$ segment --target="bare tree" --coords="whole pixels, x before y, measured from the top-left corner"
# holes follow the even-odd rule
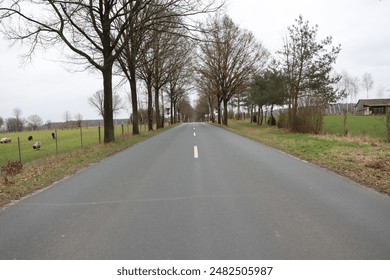
[[[168,84],[171,78],[172,69],[174,61],[177,57],[176,47],[177,47],[176,43],[179,38],[174,34],[166,32],[154,32],[154,39],[152,47],[153,59],[153,64],[152,81],[154,92],[154,99],[156,119],[156,127],[159,128],[163,127],[164,117],[163,119],[164,112],[160,107],[160,95],[162,94],[161,90],[164,86]]]
[[[371,74],[369,73],[364,73],[362,77],[362,78],[361,82],[363,87],[366,91],[367,95],[367,100],[369,97],[369,91],[373,88],[374,82],[374,81]]]
[[[195,106],[194,111],[195,109],[195,116],[197,121],[203,121],[208,120],[206,121],[211,121],[212,113],[211,115],[212,109],[213,107],[210,108],[209,102],[208,97],[209,99],[209,95],[203,94],[199,94]]]
[[[22,116],[22,110],[19,108],[17,107],[13,109],[13,114],[15,122],[14,124],[15,128],[14,129],[19,132],[23,130],[24,122],[21,116]]]
[[[194,54],[194,50],[193,46],[188,38],[182,36],[174,40],[175,53],[171,58],[170,67],[169,80],[166,86],[166,89],[170,103],[170,123],[176,123],[177,107],[178,103],[185,97],[187,92],[192,88],[194,64],[193,62]]]
[[[2,30],[10,40],[26,42],[31,46],[25,57],[30,58],[38,46],[50,48],[59,43],[63,44],[75,55],[72,61],[82,64],[86,68],[94,68],[101,73],[103,78],[104,100],[104,139],[105,143],[114,141],[112,76],[114,63],[122,53],[124,49],[129,43],[133,33],[129,31],[134,20],[141,11],[150,5],[167,9],[175,12],[161,17],[168,24],[172,16],[189,17],[218,10],[222,4],[215,0],[204,1],[188,0],[169,0],[165,1],[149,0],[145,1],[137,0],[90,0],[76,1],[70,0],[66,1],[60,0],[15,0],[10,2],[0,1],[0,18]],[[190,19],[181,27],[189,30],[195,27],[194,21]],[[151,29],[158,29],[147,22],[142,22]]]
[[[102,90],[98,90],[100,91],[95,92],[92,96],[88,98],[88,102],[91,106],[97,110],[104,120],[105,115],[104,110],[104,91]],[[118,93],[114,93],[113,96],[112,101],[113,105],[112,106],[112,110],[114,115],[124,108],[124,105],[122,99]]]
[[[157,129],[163,127],[163,119],[161,115],[162,112],[160,106],[161,89],[170,82],[173,71],[174,65],[179,59],[178,42],[181,42],[182,34],[178,34],[174,24],[172,27],[165,27],[164,31],[156,30],[149,33],[149,41],[147,45],[145,45],[142,54],[142,64],[140,68],[139,75],[145,82],[148,94],[148,108],[149,130],[152,130],[152,113],[153,115],[152,105],[154,100],[156,124]],[[154,99],[153,98],[153,89],[154,91]]]
[[[28,124],[32,130],[37,130],[43,123],[42,118],[38,115],[35,114],[30,116],[27,119]]]
[[[386,89],[383,85],[379,85],[377,89],[377,97],[379,98],[383,98],[385,95]]]
[[[17,107],[13,109],[13,116],[18,119],[20,119],[22,115],[22,110],[19,108]]]
[[[128,0],[68,1],[52,0],[39,0],[35,1],[21,0],[15,0],[6,5],[4,1],[1,2],[0,11],[0,18],[2,30],[10,40],[27,42],[30,46],[27,57],[31,56],[37,46],[50,47],[58,43],[64,43],[75,55],[75,62],[84,64],[86,68],[94,68],[102,74],[104,93],[104,142],[111,142],[115,140],[114,133],[112,97],[112,77],[113,65],[129,41],[128,37],[123,40],[123,35],[127,29],[134,14],[152,1]]]
[[[164,2],[154,1],[155,7],[150,8],[147,18],[148,29],[142,29],[147,32],[140,32],[143,36],[141,41],[142,43],[138,53],[139,72],[137,76],[145,82],[148,96],[148,124],[149,130],[153,130],[153,100],[154,102],[157,128],[162,126],[160,105],[161,89],[169,83],[172,68],[174,68],[173,63],[180,58],[178,52],[180,48],[181,37],[196,39],[195,34],[201,31],[199,21],[200,15],[204,14],[215,13],[223,6],[225,1],[220,1],[210,0],[206,1],[188,0],[169,0]]]
[[[204,43],[200,44],[200,49],[199,62],[200,60],[199,72],[203,80],[209,81],[210,85],[217,93],[221,98],[224,107],[223,116],[223,124],[228,126],[228,103],[232,97],[240,92],[245,92],[250,84],[251,77],[265,66],[269,57],[268,51],[257,41],[252,33],[238,27],[226,14],[223,18],[216,17],[207,24]]]
[[[342,78],[339,83],[339,87],[345,92],[346,99],[346,103],[348,103],[348,97],[350,97],[350,101],[351,103],[355,102],[359,89],[359,79],[360,78],[351,76],[348,72],[344,71],[342,73]],[[347,113],[348,111],[348,106],[347,108]]]
[[[76,119],[76,124],[78,128],[81,128],[82,124],[83,117],[81,113],[78,113],[74,115],[75,121]]]
[[[218,112],[218,124],[221,124],[221,114],[220,105],[222,101],[220,94],[216,87],[215,83],[212,80],[208,79],[204,79],[205,74],[202,74],[202,68],[198,69],[199,74],[195,78],[196,89],[197,89],[200,98],[203,98],[203,96],[207,99],[209,106],[210,119],[212,123],[216,123],[215,116],[215,111],[217,108]]]
[[[150,31],[150,27],[158,20],[158,14],[159,8],[152,0],[141,10],[139,10],[137,14],[133,16],[128,27],[122,36],[124,40],[128,37],[130,42],[126,45],[122,54],[118,60],[119,67],[129,82],[130,86],[130,95],[129,95],[132,108],[132,134],[135,135],[139,134],[138,105],[137,78],[137,68],[139,68],[140,58],[142,49],[148,41],[147,33]]]
[[[45,126],[46,124],[46,126],[48,130],[52,129],[53,123],[51,120],[47,120]]]
[[[66,110],[63,115],[63,117],[65,124],[65,128],[67,129],[69,128],[69,124],[71,120],[71,114],[69,110]]]
[[[194,113],[194,110],[191,105],[188,97],[183,97],[178,104],[178,117],[180,122],[188,122],[192,121]]]

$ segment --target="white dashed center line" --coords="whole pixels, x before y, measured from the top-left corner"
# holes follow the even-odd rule
[[[194,158],[197,159],[199,157],[198,148],[197,146],[194,146]]]

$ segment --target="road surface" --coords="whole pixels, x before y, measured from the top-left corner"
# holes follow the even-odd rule
[[[219,128],[206,124],[195,123],[181,125],[132,147],[70,177],[37,194],[23,200],[0,211],[0,259],[277,259],[390,259],[390,198],[363,187],[335,174]]]

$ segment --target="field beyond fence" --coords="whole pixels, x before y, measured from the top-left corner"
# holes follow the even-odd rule
[[[45,130],[10,133],[0,133],[0,139],[4,137],[10,138],[12,139],[11,143],[0,144],[0,167],[9,161],[19,161],[20,159],[23,164],[50,156],[61,155],[96,145],[104,141],[104,130],[102,126],[100,129],[100,138],[99,135],[99,127],[82,127],[82,129],[71,129],[57,130],[57,138],[53,139],[52,134],[55,130]],[[120,125],[115,127],[115,131],[116,139],[124,135],[129,135],[131,131],[131,126],[127,125],[122,126]],[[42,146],[39,150],[34,150],[33,146],[36,141],[41,142]],[[20,141],[20,153],[19,155],[18,136]],[[28,141],[29,136],[33,136],[33,140]]]
[[[365,116],[347,115],[347,125],[349,132],[350,136],[358,136],[369,137],[386,142],[387,136],[386,116]],[[344,115],[334,115],[332,116],[325,116],[323,129],[325,133],[338,135],[341,136],[344,134]]]

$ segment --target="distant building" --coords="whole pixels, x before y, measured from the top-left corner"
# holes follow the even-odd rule
[[[356,115],[385,115],[386,113],[386,108],[390,106],[390,99],[360,99],[356,105]]]

